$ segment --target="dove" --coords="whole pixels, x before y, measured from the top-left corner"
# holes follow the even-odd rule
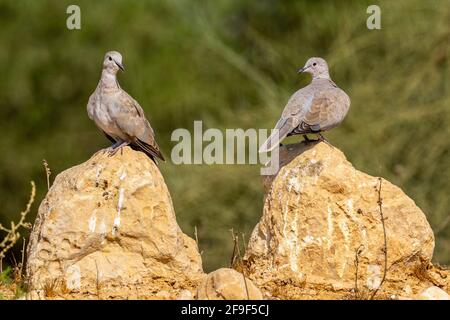
[[[124,67],[122,61],[122,55],[116,51],[110,51],[105,54],[103,64],[103,68],[100,80],[95,90],[91,95],[88,101],[87,108],[87,112],[89,117],[114,145],[106,149],[110,155],[114,155],[118,150],[125,146],[130,145],[133,149],[142,151],[150,157],[156,164],[158,159],[165,160],[155,139],[155,133],[146,117],[142,108],[139,103],[120,87],[116,75],[119,70],[124,71]]]
[[[300,89],[292,95],[284,109],[280,118],[276,124],[274,129],[276,129],[262,145],[259,150],[260,153],[272,151],[285,137],[295,135],[303,135],[306,142],[310,141],[306,134],[316,134],[321,138],[318,140],[325,140],[321,133],[336,127],[343,121],[350,107],[350,99],[347,94],[334,83],[330,77],[327,64],[325,60],[319,57],[311,57],[306,63],[298,72],[299,74],[304,72],[312,74],[312,80],[310,84]]]

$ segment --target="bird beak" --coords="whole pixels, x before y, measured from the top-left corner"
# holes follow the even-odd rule
[[[116,61],[114,61],[118,67],[119,67],[122,72],[126,72],[125,71],[123,64],[119,63]]]
[[[308,70],[309,66],[307,66],[300,68],[298,71],[298,73],[302,73],[306,71],[307,68]]]

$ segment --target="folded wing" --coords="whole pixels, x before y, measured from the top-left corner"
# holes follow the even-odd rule
[[[303,115],[306,111],[305,110],[309,109],[312,103],[314,97],[311,92],[310,92],[304,88],[296,92],[289,100],[283,111],[282,115],[268,139],[262,144],[259,150],[260,153],[272,151],[277,146],[278,146],[283,139],[294,131],[300,123]]]
[[[334,88],[330,90],[317,91],[314,96],[311,106],[304,114],[297,129],[295,131],[296,134],[304,134],[325,131],[334,128],[342,122],[348,111],[350,105],[350,101],[347,95],[339,88]]]
[[[136,100],[135,100],[125,92],[122,98],[117,102],[121,105],[116,106],[116,112],[113,113],[113,119],[118,127],[128,136],[132,145],[136,146],[153,158],[158,158],[164,161],[165,160],[156,141],[154,132],[150,124],[146,118],[143,110]]]

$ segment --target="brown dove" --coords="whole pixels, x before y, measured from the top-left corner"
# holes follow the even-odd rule
[[[324,59],[317,57],[311,57],[306,63],[304,67],[299,70],[299,73],[306,72],[312,74],[312,80],[310,84],[294,93],[289,100],[282,113],[281,117],[275,126],[274,131],[265,142],[261,146],[259,152],[268,152],[274,149],[285,137],[293,135],[303,135],[306,141],[310,141],[305,134],[318,134],[321,140],[324,140],[321,132],[329,130],[339,125],[344,119],[350,107],[350,99],[346,93],[341,89],[331,80],[328,69],[328,65]]]
[[[146,118],[143,110],[139,103],[120,87],[116,75],[119,70],[124,71],[121,54],[116,51],[111,51],[106,53],[103,63],[103,68],[100,80],[95,90],[90,97],[87,106],[88,115],[104,133],[109,140],[114,144],[106,150],[113,156],[119,149],[125,146],[130,145],[133,149],[142,151],[148,155],[154,162],[158,158],[164,161],[164,158],[155,139],[155,134],[149,122]]]

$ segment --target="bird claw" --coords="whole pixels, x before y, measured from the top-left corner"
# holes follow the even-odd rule
[[[315,143],[313,142],[318,142],[321,140],[317,139],[310,139],[305,135],[303,135],[304,140],[302,141],[306,144]]]
[[[109,147],[106,151],[108,155],[108,157],[110,157],[114,156],[117,152],[119,148],[117,147],[118,148],[114,148]]]
[[[109,157],[111,157],[115,155],[119,150],[121,151],[121,155],[123,155],[123,147],[129,145],[129,142],[122,142],[117,145],[115,144],[106,149],[106,153],[107,152]]]
[[[319,133],[317,134],[318,136],[319,137],[317,141],[326,143],[328,145],[333,148],[335,147],[329,143],[322,134]]]

